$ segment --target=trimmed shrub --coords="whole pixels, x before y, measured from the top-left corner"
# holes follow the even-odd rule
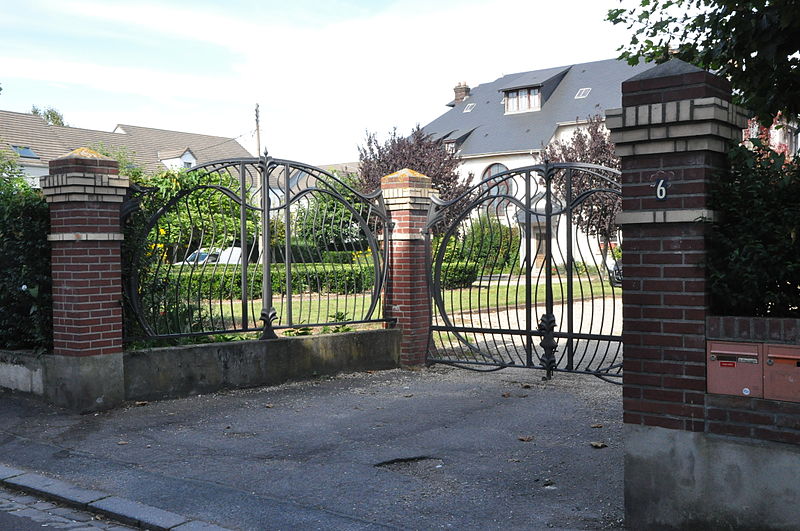
[[[353,263],[353,251],[324,251],[322,254],[322,261],[325,263],[329,263],[348,264]]]
[[[442,263],[440,280],[442,289],[453,289],[469,287],[472,283],[476,281],[478,277],[479,264],[475,263],[461,262],[446,262]]]
[[[464,237],[464,254],[470,261],[483,264],[484,267],[492,270],[513,264],[517,259],[520,245],[520,235],[519,228],[505,225],[496,218],[483,214],[471,224]]]
[[[291,285],[293,293],[310,292],[330,292],[340,294],[357,294],[371,289],[374,284],[374,266],[358,266],[339,264],[292,264]],[[219,267],[215,269],[205,268],[172,270],[166,284],[179,285],[182,294],[189,294],[194,298],[210,300],[240,298],[240,279],[241,271],[239,267]],[[262,265],[251,265],[248,269],[249,298],[262,298]],[[285,266],[281,264],[273,264],[270,272],[273,293],[278,294],[285,293]]]
[[[33,188],[14,169],[16,165],[11,161],[0,158],[0,348],[14,349],[33,348],[50,348],[52,343],[52,282],[50,264],[50,246],[47,240],[49,229],[49,209],[40,191]]]

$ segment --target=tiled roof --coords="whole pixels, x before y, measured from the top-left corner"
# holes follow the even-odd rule
[[[540,149],[549,142],[560,123],[582,120],[611,108],[621,107],[621,83],[635,75],[651,68],[650,63],[631,67],[624,61],[611,59],[593,62],[507,75],[492,82],[481,84],[472,89],[468,98],[459,103],[422,129],[437,139],[455,140],[461,156],[529,151]],[[543,103],[540,111],[504,114],[503,91],[525,86],[542,86]],[[592,88],[587,97],[576,100],[576,93],[583,88]],[[465,113],[468,104],[475,104]]]
[[[196,159],[198,164],[220,159],[252,156],[236,139],[216,136],[165,130],[129,125],[118,125],[114,132],[48,125],[41,117],[29,114],[6,111],[0,111],[0,149],[11,151],[11,146],[30,147],[40,159],[23,159],[23,163],[34,166],[47,166],[48,162],[80,147],[92,147],[101,144],[110,150],[125,149],[132,155],[136,163],[146,171],[153,172],[164,170],[165,166],[160,162],[168,154],[178,153],[177,158],[189,149]]]

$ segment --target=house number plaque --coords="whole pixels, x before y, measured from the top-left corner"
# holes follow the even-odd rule
[[[667,190],[671,186],[670,179],[674,176],[674,172],[665,172],[662,170],[659,171],[651,175],[650,179],[652,182],[651,187],[655,188],[655,196],[658,201],[665,201],[668,195]]]

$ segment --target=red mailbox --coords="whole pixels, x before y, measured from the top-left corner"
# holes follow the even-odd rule
[[[754,397],[763,398],[762,348],[760,344],[754,343],[739,343],[716,341],[708,341],[707,346],[707,389],[709,393]]]
[[[766,364],[764,368],[764,398],[777,400],[794,401],[800,401],[800,347],[793,345],[765,345]]]

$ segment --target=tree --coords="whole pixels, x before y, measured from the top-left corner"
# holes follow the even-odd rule
[[[44,109],[41,109],[34,104],[31,109],[32,115],[41,116],[49,125],[63,126],[67,126],[61,113],[56,109],[52,107],[48,107]]]
[[[662,63],[674,56],[702,68],[715,71],[730,80],[736,92],[737,102],[756,114],[764,125],[770,126],[780,112],[787,119],[796,119],[800,113],[800,0],[640,0],[639,6],[629,9],[620,8],[609,10],[607,20],[615,24],[626,24],[633,32],[629,43],[620,47],[621,57],[636,65],[640,59]]]
[[[553,141],[544,148],[542,155],[543,159],[553,162],[580,162],[596,164],[619,170],[620,162],[614,153],[614,145],[600,115],[589,117],[586,127],[576,129],[569,141]],[[616,217],[621,208],[621,199],[619,195],[607,192],[595,192],[586,198],[574,212],[573,221],[581,230],[591,235],[595,234],[608,238],[616,233]],[[582,171],[573,172],[572,185],[572,198],[576,197],[585,192],[600,188],[610,189],[610,184],[595,176]],[[563,172],[555,176],[553,185],[556,196],[563,200],[566,196],[566,176]],[[606,177],[615,177],[612,173]]]
[[[420,127],[416,126],[408,137],[398,136],[396,128],[391,132],[388,139],[381,144],[374,133],[367,132],[365,145],[358,148],[360,161],[359,180],[361,188],[367,192],[378,189],[381,177],[405,168],[419,172],[431,178],[433,187],[437,189],[441,198],[447,200],[457,197],[468,189],[471,177],[467,178],[465,182],[461,182],[457,170],[461,161],[455,153],[448,152],[440,141],[433,140],[430,136],[424,133]]]

